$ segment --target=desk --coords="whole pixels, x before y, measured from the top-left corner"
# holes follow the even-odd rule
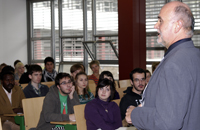
[[[10,116],[14,117],[15,121],[16,124],[20,125],[20,130],[25,130],[24,119],[24,114],[5,114],[2,116]]]
[[[24,114],[3,114],[3,116],[13,116],[11,117],[18,116],[24,116]]]
[[[60,125],[64,125],[65,130],[77,130],[76,123],[76,121],[64,121],[62,122],[49,122],[52,124]]]
[[[115,130],[137,130],[137,128],[135,127],[121,127],[119,128]]]

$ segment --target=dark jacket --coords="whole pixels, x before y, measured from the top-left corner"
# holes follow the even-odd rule
[[[141,95],[139,95],[133,92],[132,89],[134,87],[129,87],[123,92],[127,94],[123,96],[120,102],[120,106],[119,104],[120,108],[122,121],[125,117],[126,111],[129,106],[132,105],[136,107],[140,104],[140,101],[138,101],[142,98]]]
[[[50,122],[57,121],[69,121],[69,114],[73,114],[74,113],[73,106],[76,105],[80,104],[79,101],[78,94],[77,96],[76,90],[73,95],[73,99],[67,98],[67,102],[68,112],[67,114],[61,114],[61,105],[59,96],[58,92],[58,88],[54,85],[50,87],[49,91],[45,97],[42,110],[40,117],[40,119],[36,129],[39,130],[51,130],[51,128],[55,127],[55,124],[50,124]]]
[[[86,104],[85,111],[85,117],[87,126],[87,130],[96,130],[100,128],[103,130],[115,130],[122,126],[122,123],[120,115],[120,111],[118,105],[114,102],[107,102],[103,101],[98,98],[96,98]]]
[[[38,94],[37,95],[33,89],[33,85],[32,87],[31,82],[29,82],[28,86],[25,87],[23,91],[25,95],[26,98],[40,97]],[[49,90],[48,86],[40,84],[42,86],[39,88],[41,92],[41,96],[46,96],[46,94],[47,94]]]

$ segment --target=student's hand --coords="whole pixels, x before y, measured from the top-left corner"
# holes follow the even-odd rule
[[[13,111],[15,113],[23,113],[23,109],[21,108],[14,108]]]
[[[75,90],[75,88],[74,84],[71,88],[71,92],[69,94],[69,98],[72,99],[73,99],[73,95]]]
[[[76,121],[75,116],[75,114],[69,114],[69,117],[70,121]]]
[[[126,112],[126,117],[125,118],[128,123],[132,124],[131,117],[131,113],[134,108],[135,110],[135,106],[129,106],[129,107]]]

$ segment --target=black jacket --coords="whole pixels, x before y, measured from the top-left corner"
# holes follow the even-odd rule
[[[121,115],[122,121],[125,117],[126,111],[129,106],[132,105],[136,107],[140,104],[140,101],[138,101],[142,98],[141,95],[139,95],[133,92],[132,89],[134,87],[129,87],[123,92],[127,94],[123,96],[120,102],[120,106],[119,104],[120,108]]]
[[[25,95],[26,98],[40,97],[40,96],[36,94],[32,87],[31,82],[29,82],[28,86],[25,87],[23,91]],[[42,85],[40,89],[41,93],[41,96],[46,96],[47,92],[48,94],[49,88],[49,87],[45,85],[40,84]]]

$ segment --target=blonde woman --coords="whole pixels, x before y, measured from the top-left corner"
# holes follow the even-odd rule
[[[94,99],[94,95],[89,91],[88,83],[88,79],[86,74],[83,72],[81,72],[77,74],[75,78],[76,91],[79,97],[79,100],[80,104],[85,104],[90,101]]]
[[[16,65],[16,71],[15,76],[15,80],[19,80],[22,74],[25,72],[24,65],[22,62],[18,62]]]

